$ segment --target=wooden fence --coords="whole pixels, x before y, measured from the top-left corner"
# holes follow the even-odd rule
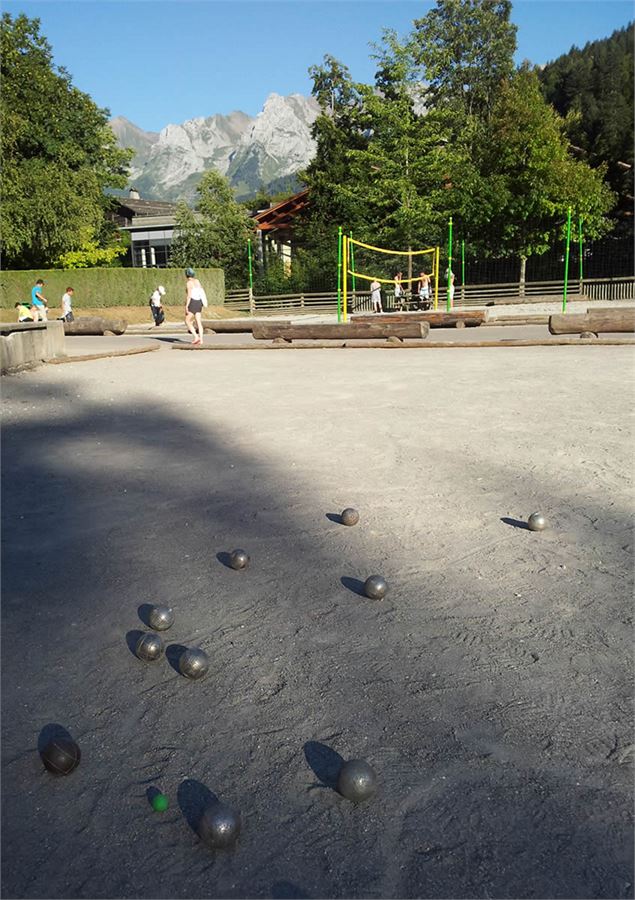
[[[456,286],[453,306],[488,306],[556,301],[562,297],[564,281],[526,282],[523,294],[519,283]],[[252,312],[261,315],[292,311],[297,314],[308,313],[337,313],[337,292],[304,292],[298,293],[254,296],[251,305]],[[611,278],[568,282],[568,295],[570,299],[599,300],[607,301],[635,299],[635,277]],[[227,291],[224,306],[229,309],[244,312],[250,312],[249,290]],[[370,311],[372,307],[369,291],[356,291],[348,296],[348,313]],[[386,311],[393,310],[395,306],[393,292],[384,292],[383,306]],[[439,308],[446,308],[446,289],[439,291]]]

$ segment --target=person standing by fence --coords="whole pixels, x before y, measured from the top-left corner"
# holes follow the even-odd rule
[[[371,300],[374,313],[383,313],[381,297],[381,287],[380,282],[375,279],[370,283]]]

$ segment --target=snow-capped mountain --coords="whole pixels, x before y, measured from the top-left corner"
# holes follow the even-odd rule
[[[261,112],[254,119],[239,111],[226,116],[217,114],[210,117],[192,119],[180,125],[168,125],[159,134],[143,131],[121,116],[111,120],[110,124],[121,146],[134,148],[135,154],[131,165],[130,182],[147,199],[178,200],[194,200],[197,183],[205,170],[213,168],[227,176],[239,199],[253,194],[259,187],[291,177],[311,160],[316,148],[309,131],[320,109],[315,99],[296,94],[285,97],[272,93],[267,99]]]

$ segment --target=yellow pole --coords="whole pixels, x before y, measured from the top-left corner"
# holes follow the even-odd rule
[[[343,280],[343,322],[347,322],[347,296],[348,276],[349,254],[349,239],[345,233],[343,236],[344,263]]]
[[[435,290],[434,305],[434,309],[437,310],[438,306],[438,296],[439,274],[439,263],[440,249],[437,245],[435,255]]]

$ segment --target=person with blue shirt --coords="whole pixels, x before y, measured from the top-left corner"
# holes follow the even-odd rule
[[[42,279],[38,279],[31,292],[31,311],[34,321],[47,321],[48,307],[48,302],[42,293],[44,282]]]

